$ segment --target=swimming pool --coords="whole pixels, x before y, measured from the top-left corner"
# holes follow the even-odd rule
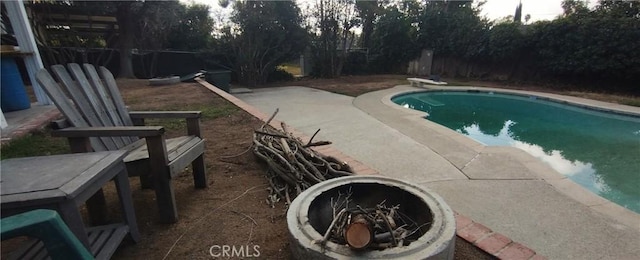
[[[640,213],[640,116],[625,115],[605,112],[561,103],[536,97],[473,91],[430,91],[399,95],[391,99],[393,102],[408,108],[428,112],[427,119],[452,129],[486,145],[497,146],[510,146],[519,148],[538,158],[562,174],[591,191],[630,210]]]

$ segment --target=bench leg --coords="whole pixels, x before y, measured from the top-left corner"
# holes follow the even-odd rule
[[[194,186],[197,188],[205,188],[208,186],[206,172],[206,168],[204,160],[204,154],[203,154],[198,157],[192,162],[192,166],[194,181]]]
[[[100,189],[87,200],[86,204],[89,215],[90,221],[93,225],[103,225],[108,223],[108,215],[106,199],[103,191],[104,190]]]

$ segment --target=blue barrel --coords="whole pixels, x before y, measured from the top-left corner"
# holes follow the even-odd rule
[[[0,96],[1,98],[0,105],[3,112],[7,112],[26,109],[30,108],[30,101],[15,60],[11,57],[1,57],[1,69],[0,73],[1,83]]]

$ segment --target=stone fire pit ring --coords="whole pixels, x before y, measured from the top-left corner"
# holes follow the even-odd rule
[[[374,259],[390,259],[394,258],[411,259],[453,259],[455,247],[455,221],[453,212],[440,196],[431,191],[403,181],[380,176],[350,176],[328,180],[315,185],[300,194],[291,204],[287,213],[287,222],[290,238],[290,243],[293,259],[342,259],[351,258]],[[389,205],[400,204],[400,210],[413,218],[418,224],[429,222],[427,230],[409,245],[379,250],[356,251],[351,249],[346,245],[340,245],[330,241],[323,247],[319,244],[332,219],[332,210],[329,201],[339,193],[343,194],[350,191],[352,195],[353,202],[364,207],[374,206],[384,200]]]

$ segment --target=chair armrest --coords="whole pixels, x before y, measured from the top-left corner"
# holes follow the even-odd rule
[[[56,211],[43,209],[38,209],[31,211],[5,218],[0,221],[2,228],[1,236],[2,240],[20,236],[26,236],[38,238],[43,242],[49,256],[53,259],[94,259],[93,256],[77,238],[61,218]]]
[[[129,114],[132,120],[134,125],[139,126],[143,126],[145,118],[185,118],[187,125],[187,134],[196,136],[201,137],[200,125],[201,111],[130,111]]]
[[[102,137],[125,136],[132,136],[143,137],[160,136],[164,134],[164,128],[161,126],[119,126],[117,127],[74,127],[53,131],[51,136],[75,138],[84,137]]]
[[[141,118],[141,119],[148,118],[201,118],[201,111],[130,111],[129,114],[132,119],[136,119]]]
[[[62,119],[51,121],[49,126],[54,130],[58,130],[66,128],[71,127],[71,123],[65,118],[66,119]]]

